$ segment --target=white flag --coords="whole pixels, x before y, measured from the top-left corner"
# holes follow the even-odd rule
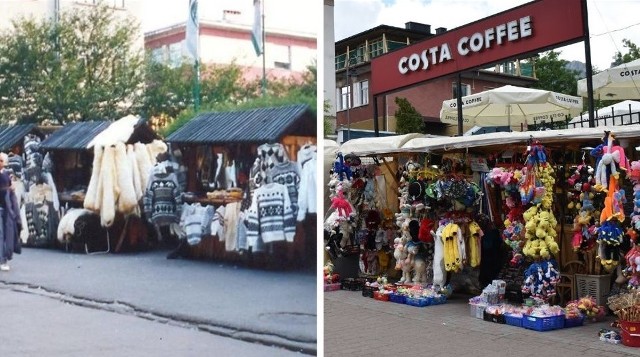
[[[262,30],[262,17],[261,4],[261,0],[254,0],[254,21],[252,31],[252,35],[251,37],[253,45],[257,55],[259,56],[263,53]]]
[[[189,0],[189,13],[188,18],[186,24],[186,47],[188,52],[195,60],[199,60],[199,33],[198,10],[198,0]]]

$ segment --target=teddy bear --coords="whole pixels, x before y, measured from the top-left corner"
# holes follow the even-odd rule
[[[402,275],[398,282],[402,283],[409,282],[411,281],[411,265],[407,258],[409,257],[407,248],[404,245],[408,242],[403,238],[399,237],[394,240],[394,252],[393,254],[396,262],[395,269],[402,271]]]

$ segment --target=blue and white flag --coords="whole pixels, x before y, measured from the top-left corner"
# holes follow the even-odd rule
[[[257,55],[260,56],[264,51],[262,37],[263,37],[262,30],[263,32],[262,23],[262,19],[261,0],[254,0],[254,20],[251,37],[253,45]]]
[[[194,60],[199,60],[199,32],[198,9],[198,0],[189,0],[189,13],[188,18],[186,24],[186,39],[185,37],[187,52],[191,55]]]

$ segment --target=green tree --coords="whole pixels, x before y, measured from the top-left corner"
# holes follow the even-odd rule
[[[134,44],[139,36],[139,24],[132,18],[122,16],[104,4],[83,7],[62,13],[57,23],[52,19],[37,20],[33,18],[23,18],[13,21],[13,27],[0,34],[0,113],[3,121],[32,122],[50,121],[61,124],[70,121],[116,119],[129,113],[130,108],[137,103],[143,78],[143,57]]]
[[[640,59],[640,48],[634,43],[627,39],[622,39],[623,47],[628,49],[627,53],[623,54],[617,51],[613,58],[612,66],[617,66],[624,63],[627,63],[636,59]]]
[[[323,133],[325,137],[334,134],[331,123],[332,118],[330,115],[329,111],[331,106],[328,100],[325,100],[323,105],[324,105],[323,129]]]
[[[421,133],[424,131],[424,124],[423,117],[410,103],[406,98],[396,97],[395,102],[398,107],[395,112],[396,124],[396,131],[398,134]]]
[[[570,95],[577,95],[577,83],[579,72],[574,70],[570,70],[566,68],[568,61],[559,59],[561,52],[549,51],[536,60],[535,71],[538,82],[533,85],[534,88],[542,89]]]

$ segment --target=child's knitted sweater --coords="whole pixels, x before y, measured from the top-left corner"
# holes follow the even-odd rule
[[[298,192],[300,185],[300,179],[301,173],[297,163],[293,161],[288,161],[279,163],[274,166],[268,172],[268,177],[267,182],[279,183],[283,185],[287,188],[294,215],[296,215],[298,210]]]
[[[266,243],[285,240],[289,242],[293,242],[296,227],[288,191],[284,185],[276,183],[269,183],[258,188],[254,193],[251,206],[247,212],[247,219],[248,223],[247,234],[247,244],[252,247],[256,245],[259,236],[265,244]]]
[[[199,203],[189,204],[185,203],[182,208],[182,212],[180,221],[180,225],[184,230],[188,244],[192,246],[199,244],[203,236],[208,235],[210,223],[214,214],[214,206],[203,206]]]

